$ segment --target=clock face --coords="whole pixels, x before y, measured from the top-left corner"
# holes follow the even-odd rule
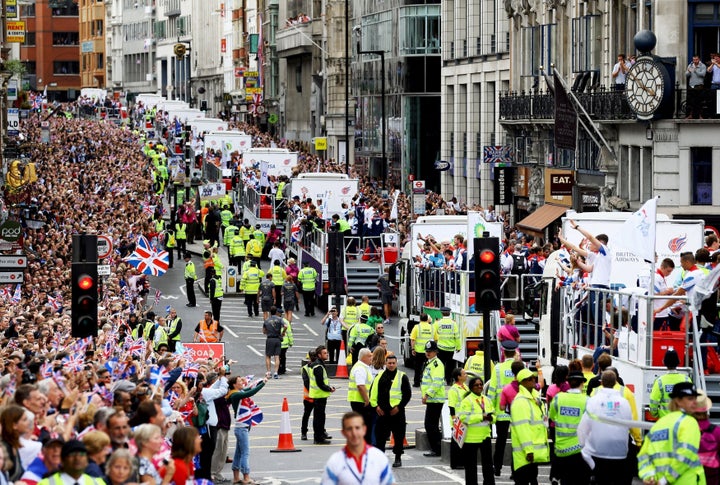
[[[659,107],[665,94],[665,86],[662,68],[651,58],[639,58],[636,63],[632,66],[626,75],[626,82],[625,91],[627,100],[630,107],[636,114],[639,119],[651,119]]]

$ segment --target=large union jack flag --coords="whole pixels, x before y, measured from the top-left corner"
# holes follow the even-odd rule
[[[196,363],[191,362],[187,363],[182,372],[182,378],[189,378],[194,379],[198,377],[200,365]]]
[[[161,276],[167,271],[169,264],[169,255],[167,251],[162,251],[158,252],[150,243],[147,238],[139,235],[135,250],[132,254],[125,259],[128,263],[137,268],[141,273],[156,276]]]
[[[63,367],[74,372],[79,372],[83,370],[84,366],[84,356],[78,353],[74,353],[69,355],[63,359]]]

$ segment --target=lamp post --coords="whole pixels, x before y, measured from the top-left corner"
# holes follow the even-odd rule
[[[379,50],[368,50],[366,51],[358,50],[358,54],[367,54],[380,56],[381,64],[381,110],[382,128],[381,132],[382,140],[382,158],[383,174],[382,189],[385,190],[388,170],[386,154],[386,123],[385,118],[386,114],[385,109],[385,51]]]
[[[349,46],[350,42],[349,33],[349,0],[345,0],[345,82],[345,166],[346,174],[349,174],[349,156],[350,150],[349,143],[350,139],[349,134],[349,98],[350,94],[349,81],[349,69],[350,65],[349,58]]]

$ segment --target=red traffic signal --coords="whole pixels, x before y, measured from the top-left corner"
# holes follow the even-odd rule
[[[500,265],[499,242],[498,238],[485,237],[474,239],[475,251],[476,256],[474,272],[474,286],[476,307],[476,311],[482,311],[499,310],[501,306],[501,274]]]
[[[481,252],[479,257],[481,262],[485,264],[491,264],[496,258],[496,256],[494,252],[488,249],[486,249]]]
[[[94,279],[90,276],[86,274],[84,274],[79,277],[79,279],[77,283],[79,288],[86,291],[91,289],[95,284],[95,283]]]

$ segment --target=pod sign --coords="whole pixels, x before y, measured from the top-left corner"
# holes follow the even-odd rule
[[[22,233],[21,223],[20,222],[7,220],[0,227],[0,239],[4,240],[4,241],[13,243],[18,241]]]

